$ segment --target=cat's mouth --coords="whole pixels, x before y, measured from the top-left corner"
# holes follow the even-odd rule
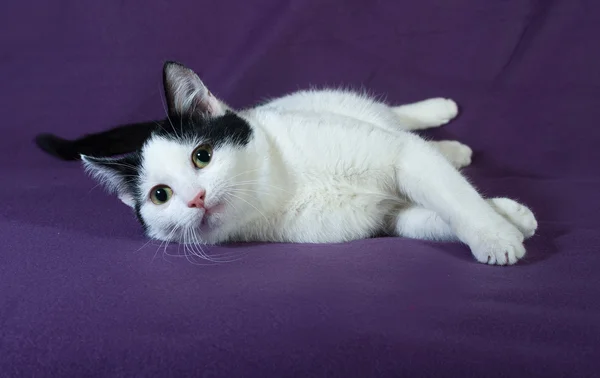
[[[220,203],[217,204],[213,206],[205,208],[205,216],[208,215],[212,215],[220,212],[224,209],[224,205]]]
[[[209,222],[212,217],[216,214],[218,214],[223,211],[225,206],[219,203],[209,207],[205,207],[200,224],[201,227],[210,226]]]

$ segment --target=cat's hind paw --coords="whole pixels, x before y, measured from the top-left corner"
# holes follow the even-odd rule
[[[432,126],[440,126],[449,122],[458,115],[458,106],[454,100],[445,98],[434,98],[423,101],[422,106],[423,115],[422,119]]]
[[[494,198],[487,201],[494,209],[498,213],[514,225],[522,233],[525,238],[528,238],[534,235],[537,229],[538,223],[532,211],[527,207],[509,198]]]
[[[406,128],[410,130],[418,130],[441,126],[449,122],[458,115],[458,106],[455,101],[445,98],[431,98],[419,102],[393,107],[392,110],[402,118]]]
[[[459,169],[467,166],[471,164],[473,152],[471,148],[466,145],[461,143],[457,141],[452,141],[449,140],[445,141],[441,141],[431,142],[438,150],[455,168]]]

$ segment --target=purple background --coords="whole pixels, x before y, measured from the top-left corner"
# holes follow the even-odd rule
[[[600,114],[600,2],[592,0],[520,1],[443,0],[391,1],[259,0],[179,1],[177,7],[164,0],[126,1],[7,1],[0,6],[0,77],[2,134],[0,146],[0,376],[79,377],[161,376],[252,377],[482,376],[585,377],[597,373],[600,338],[599,126]],[[161,65],[170,58],[196,69],[213,92],[235,106],[247,106],[264,98],[311,85],[342,85],[367,88],[397,104],[441,95],[456,98],[464,111],[457,121],[436,133],[436,137],[456,138],[474,147],[476,159],[466,173],[487,196],[510,196],[531,206],[539,218],[539,234],[527,242],[528,258],[516,267],[500,268],[476,264],[465,246],[386,238],[358,241],[341,245],[249,245],[212,248],[210,252],[238,258],[235,262],[201,266],[157,252],[158,243],[147,244],[132,213],[116,199],[103,193],[76,163],[62,163],[43,154],[30,142],[34,135],[45,130],[72,137],[122,123],[161,117]],[[178,246],[170,246],[165,253],[176,256]]]

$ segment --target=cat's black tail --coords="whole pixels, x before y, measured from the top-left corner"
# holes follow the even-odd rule
[[[72,161],[79,160],[82,154],[95,157],[107,157],[125,154],[133,152],[141,148],[146,140],[150,137],[151,133],[163,123],[163,121],[153,121],[140,123],[130,124],[117,127],[98,133],[85,135],[75,140],[69,140],[61,138],[55,135],[46,133],[36,136],[35,141],[38,147],[47,153],[62,160]]]

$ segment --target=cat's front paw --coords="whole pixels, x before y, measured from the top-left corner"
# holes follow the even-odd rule
[[[526,251],[523,242],[524,238],[522,233],[518,229],[511,225],[498,225],[486,229],[478,233],[476,241],[470,244],[471,251],[478,262],[493,265],[513,265],[519,260],[524,257]]]
[[[493,198],[488,201],[495,211],[501,215],[519,229],[526,239],[534,235],[537,229],[538,225],[537,221],[532,211],[528,207],[508,198]]]

